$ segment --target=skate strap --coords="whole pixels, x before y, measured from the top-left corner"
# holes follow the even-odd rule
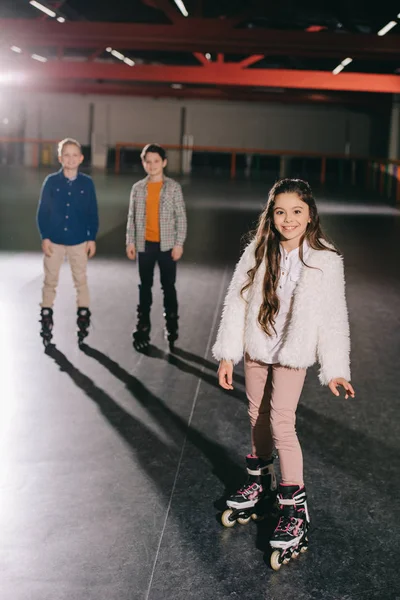
[[[262,474],[262,470],[260,469],[255,470],[249,469],[247,469],[247,473],[250,475],[255,476],[260,476]]]

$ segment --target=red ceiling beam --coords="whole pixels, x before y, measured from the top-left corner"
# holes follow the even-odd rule
[[[32,20],[0,19],[0,33],[3,39],[12,44],[37,47],[62,45],[73,48],[94,48],[111,46],[117,49],[198,52],[211,52],[248,54],[287,55],[310,57],[330,57],[338,60],[348,56],[359,59],[394,60],[400,59],[400,36],[393,35],[383,36],[368,34],[358,34],[310,33],[303,31],[286,31],[259,29],[232,29],[227,21],[215,19],[182,18],[173,25],[157,25],[126,23],[81,22],[77,21],[60,24],[51,20],[41,22]]]
[[[234,63],[210,63],[206,68],[202,66],[192,67],[184,67],[149,65],[138,65],[130,68],[126,64],[97,62],[85,63],[63,61],[62,66],[56,62],[50,61],[44,64],[36,64],[25,62],[25,74],[22,66],[13,71],[19,71],[26,81],[57,79],[82,79],[113,80],[145,82],[184,83],[211,85],[226,85],[258,87],[275,87],[295,89],[308,89],[354,91],[389,93],[400,93],[400,76],[388,75],[353,73],[342,73],[336,76],[330,72],[276,69],[245,69]]]

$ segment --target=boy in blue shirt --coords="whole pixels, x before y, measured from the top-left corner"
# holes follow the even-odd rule
[[[53,307],[60,269],[65,257],[68,257],[77,294],[78,336],[80,344],[88,334],[87,330],[90,324],[89,293],[87,282],[87,260],[96,254],[96,237],[98,230],[98,212],[95,188],[92,178],[77,171],[83,160],[83,156],[80,143],[72,138],[66,138],[59,143],[58,148],[59,163],[63,166],[58,172],[50,175],[44,181],[41,192],[37,216],[37,222],[42,240],[42,248],[44,255],[44,283],[42,292],[41,317],[43,343],[46,347],[52,339],[53,317]]]

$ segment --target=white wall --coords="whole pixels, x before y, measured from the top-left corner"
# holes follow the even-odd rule
[[[43,139],[60,139],[67,136],[75,137],[85,144],[92,143],[89,139],[89,107],[92,102],[95,108],[94,118],[95,140],[101,146],[113,146],[118,142],[133,142],[144,143],[151,141],[167,144],[178,144],[180,140],[180,121],[181,107],[186,106],[186,133],[194,135],[194,145],[202,145],[334,153],[345,153],[347,127],[351,143],[351,153],[367,155],[369,151],[370,129],[370,119],[368,115],[340,108],[316,106],[296,106],[271,104],[163,99],[98,96],[65,95],[44,93],[28,94],[15,92],[4,96],[0,103],[0,121],[8,112],[16,113],[25,111],[26,119],[25,137],[39,137]]]

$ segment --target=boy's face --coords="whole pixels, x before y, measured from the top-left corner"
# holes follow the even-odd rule
[[[143,166],[147,174],[152,177],[161,176],[163,171],[167,164],[167,159],[163,160],[159,154],[155,152],[147,152],[145,156],[142,161]]]
[[[64,168],[71,170],[77,169],[82,162],[84,157],[79,147],[74,144],[68,144],[63,147],[61,156],[58,157],[59,161]]]

